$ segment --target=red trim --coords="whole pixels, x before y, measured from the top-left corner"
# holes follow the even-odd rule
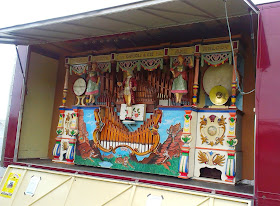
[[[185,179],[189,179],[188,174],[189,173],[183,172],[178,172],[180,173],[178,177],[178,178]]]
[[[228,150],[222,149],[210,148],[198,147],[194,147],[197,149],[210,150],[222,151],[226,152],[230,152],[234,153],[237,151],[233,150]]]
[[[172,93],[188,93],[188,91],[186,90],[171,90]]]
[[[21,109],[22,96],[23,96],[22,92],[23,84],[24,84],[23,77],[20,66],[19,61],[17,60],[15,69],[15,73],[13,81],[12,93],[11,98],[11,104],[9,114],[9,119],[7,119],[8,123],[7,134],[6,142],[4,143],[5,145],[5,151],[4,155],[3,162],[4,167],[8,166],[9,164],[13,162],[15,147],[16,138],[18,123],[19,114]],[[23,71],[25,73],[29,56],[29,50],[28,46],[18,46],[18,49]]]
[[[250,199],[254,199],[254,196],[252,195],[239,193],[221,190],[212,189],[203,187],[200,187],[188,185],[179,184],[177,183],[163,182],[155,180],[141,179],[115,175],[109,174],[92,172],[84,171],[80,171],[62,168],[58,168],[39,165],[25,163],[15,162],[11,164],[22,166],[26,166],[34,168],[42,169],[46,169],[61,172],[66,172],[75,174],[87,175],[95,177],[107,178],[112,179],[128,181],[134,182],[137,181],[140,183],[151,184],[158,186],[172,187],[173,188],[178,189],[182,189],[198,191],[202,192],[211,193],[215,190],[215,194],[219,194],[224,195],[235,197]]]

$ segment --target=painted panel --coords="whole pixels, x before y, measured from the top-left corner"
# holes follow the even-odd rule
[[[146,119],[146,104],[135,104],[137,105],[132,105],[132,119],[136,121],[142,121]],[[121,120],[125,120],[125,119],[127,115],[127,108],[126,104],[121,104],[120,117]]]
[[[197,132],[195,153],[194,174],[195,178],[205,179],[218,182],[221,181],[231,184],[233,184],[241,178],[241,169],[242,165],[241,152],[236,152],[240,150],[240,129],[241,117],[234,111],[227,110],[223,111],[202,111],[204,110],[198,112]]]
[[[114,127],[108,129],[109,124],[104,116],[101,118],[96,115],[97,108],[79,109],[79,135],[77,145],[77,150],[75,160],[75,164],[109,168],[158,174],[174,176],[178,176],[178,172],[180,157],[180,148],[183,144],[181,138],[183,131],[185,110],[183,109],[178,110],[170,109],[158,110],[162,112],[161,121],[158,122],[158,127],[156,128],[152,123],[148,128],[151,132],[155,132],[157,135],[150,135],[149,137],[149,131],[142,133],[142,137],[138,140],[137,132],[142,131],[144,127],[151,119],[156,118],[156,114],[147,114],[147,119],[145,124],[143,121],[139,128],[135,128],[134,131],[129,133],[127,129],[126,137],[127,135],[131,139],[127,139],[124,134],[116,132]],[[99,137],[96,137],[96,123],[98,118],[102,119],[104,126]],[[114,118],[113,111],[109,111],[111,120]],[[107,131],[106,135],[102,136],[105,130]],[[95,138],[99,138],[99,142],[97,142]],[[155,138],[159,136],[158,142]]]
[[[198,117],[198,122],[197,133],[198,135],[196,141],[196,147],[212,148],[219,149],[226,149],[229,147],[226,143],[226,135],[228,132],[228,127],[229,127],[227,119],[229,118],[229,113],[224,113],[204,112],[199,112]]]
[[[56,134],[57,132],[56,143],[53,148],[53,155],[54,157],[53,161],[55,162],[59,162],[67,164],[74,164],[75,149],[76,141],[76,137],[78,133],[78,123],[77,110],[75,109],[70,109],[60,108],[59,120],[58,123],[56,132]]]

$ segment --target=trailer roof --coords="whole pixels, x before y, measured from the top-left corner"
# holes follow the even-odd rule
[[[32,45],[53,42],[57,42],[81,39],[93,37],[105,36],[152,29],[169,27],[177,25],[183,25],[221,19],[225,19],[224,0],[198,0],[194,1],[188,0],[146,0],[109,8],[92,11],[74,15],[51,19],[25,24],[0,29],[0,43],[14,44],[19,45]],[[258,8],[249,0],[227,0],[228,13],[229,17],[234,17],[248,15],[251,9],[257,14]]]

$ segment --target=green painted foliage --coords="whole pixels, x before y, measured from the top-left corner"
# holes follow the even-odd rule
[[[178,176],[179,161],[180,157],[173,158],[169,161],[170,163],[169,170],[162,165],[150,164],[144,164],[136,162],[129,160],[129,162],[133,167],[129,166],[129,165],[126,167],[121,164],[116,164],[115,162],[116,158],[115,157],[110,159],[104,158],[104,161],[107,161],[113,164],[110,168],[113,169],[125,170],[130,171],[134,171],[146,173],[150,173],[163,175],[174,176]],[[76,155],[75,158],[75,164],[80,165],[84,165],[91,166],[100,167],[99,163],[103,161],[98,158],[93,158],[93,162],[88,159],[85,160],[81,158],[81,156]]]

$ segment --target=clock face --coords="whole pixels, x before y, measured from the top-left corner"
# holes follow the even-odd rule
[[[82,78],[77,79],[74,83],[73,88],[73,92],[74,90],[75,95],[79,96],[83,94],[85,92],[86,88],[86,81]]]

